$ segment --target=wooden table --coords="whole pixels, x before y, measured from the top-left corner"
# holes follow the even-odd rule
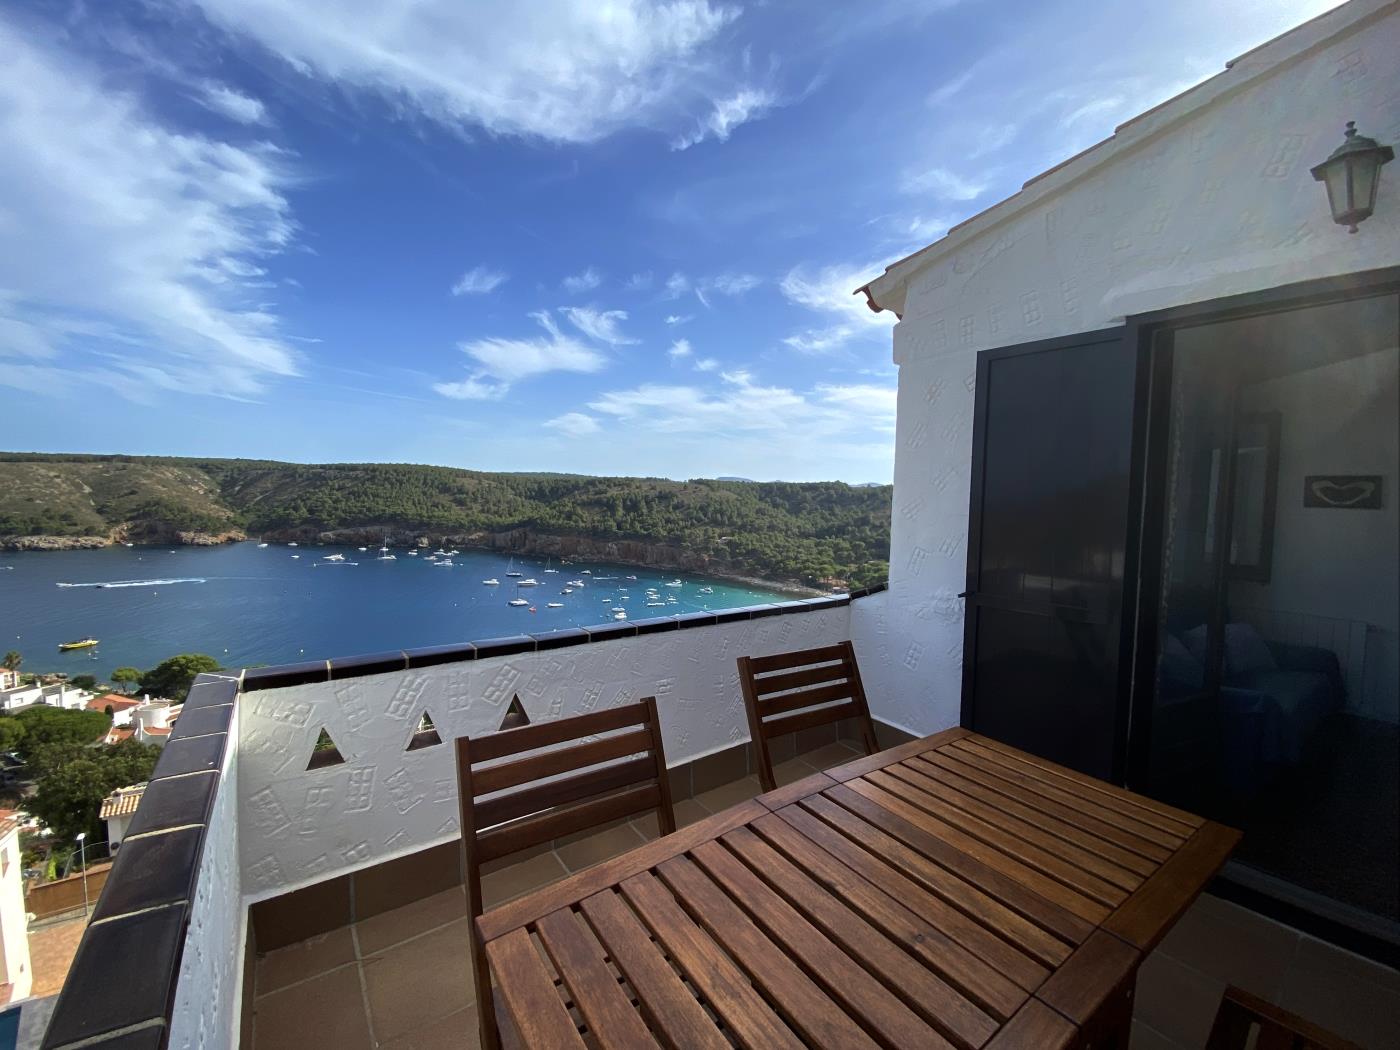
[[[1239,840],[1239,832],[1084,776],[967,731],[956,728],[805,778],[493,910],[477,920],[497,983],[497,1004],[525,1046],[554,1047],[598,1046],[727,1047],[721,1027],[741,1046],[1036,1048],[1125,1045],[1137,966],[1202,890]]]

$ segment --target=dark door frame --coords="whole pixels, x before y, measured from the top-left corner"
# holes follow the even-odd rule
[[[1118,344],[1129,348],[1131,333],[1124,325],[981,351],[977,355],[975,381],[967,557],[965,574],[964,607],[963,671],[961,684],[960,725],[971,728],[975,719],[975,661],[969,661],[968,654],[975,654],[978,617],[974,611],[979,600],[982,526],[986,454],[986,417],[991,390],[990,373],[992,363],[1010,358],[1103,344]],[[1117,667],[1119,700],[1117,717],[1120,727],[1126,727],[1125,708],[1121,700],[1128,681],[1131,625],[1126,613],[1129,581],[1126,571],[1124,599],[1117,608],[1107,610],[1110,624],[1116,624],[1120,638]],[[1133,543],[1137,530],[1134,513],[1138,489],[1135,457],[1130,468],[1129,487],[1128,547],[1125,568],[1134,564],[1136,552]],[[1124,732],[1119,731],[1112,758],[1113,779],[1121,783],[1125,759]],[[1063,620],[1084,620],[1092,611],[1079,606],[1053,607],[1053,615]],[[1135,403],[1145,395],[1144,380],[1139,367]],[[997,599],[997,604],[1006,608],[1023,607],[1010,599]]]

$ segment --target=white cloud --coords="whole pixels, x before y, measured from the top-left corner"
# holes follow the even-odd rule
[[[896,320],[887,312],[877,314],[869,309],[863,296],[851,294],[855,289],[881,270],[877,265],[826,266],[815,271],[806,267],[795,267],[780,280],[780,290],[789,301],[826,317],[829,322],[790,335],[783,340],[784,344],[802,353],[821,354],[833,352],[856,340],[888,341],[887,331]]]
[[[901,181],[901,188],[904,193],[912,195],[930,194],[939,199],[955,201],[970,201],[982,195],[988,188],[985,184],[963,178],[944,168],[934,167],[923,171],[906,174]]]
[[[739,296],[762,284],[762,279],[755,275],[742,273],[728,273],[712,278],[706,282],[706,288],[730,296]]]
[[[577,294],[595,289],[601,284],[602,276],[594,267],[590,266],[580,273],[565,277],[562,283],[564,288],[571,293]]]
[[[483,265],[479,265],[464,273],[452,287],[451,292],[454,296],[486,294],[493,291],[508,279],[508,275],[501,271],[493,270]]]
[[[672,326],[683,325],[693,319],[693,315],[680,315],[672,314],[666,316],[665,323]]]
[[[667,279],[665,287],[666,291],[666,298],[675,299],[686,293],[690,288],[690,282],[684,273],[676,272]]]
[[[608,362],[604,355],[561,332],[551,316],[546,311],[529,315],[544,329],[545,336],[526,339],[489,338],[460,343],[460,348],[478,367],[461,381],[434,383],[433,390],[448,398],[477,400],[499,398],[516,382],[554,371],[589,374],[602,370]]]
[[[719,368],[720,362],[714,358],[709,357],[696,360],[694,365],[695,371],[706,372],[714,372]]]
[[[203,135],[173,132],[145,109],[136,98],[103,82],[96,71],[0,23],[0,169],[0,237],[18,249],[0,253],[0,314],[7,322],[9,348],[32,359],[47,358],[55,381],[90,380],[129,392],[122,379],[140,375],[140,384],[236,397],[259,394],[268,379],[297,373],[297,361],[272,306],[265,305],[268,260],[291,243],[295,230],[284,191],[292,178],[287,156],[266,143],[238,147]],[[18,383],[10,369],[0,369],[0,383]]]
[[[743,88],[726,98],[716,100],[711,111],[692,132],[682,134],[672,141],[672,150],[685,150],[709,138],[722,142],[727,141],[734,129],[748,122],[759,119],[777,105],[779,99],[770,91],[754,88]]]
[[[612,0],[609,4],[547,0],[534,2],[425,0],[410,3],[328,0],[193,0],[215,24],[258,43],[299,72],[382,97],[387,103],[450,126],[562,142],[591,142],[623,127],[677,127],[699,106],[713,108],[704,124],[716,136],[755,114],[758,102],[727,97],[732,79],[723,75],[713,46],[722,29],[740,14],[737,8],[699,0],[674,0],[653,4],[638,0]]]
[[[649,271],[633,273],[624,284],[624,290],[629,291],[644,291],[648,290],[653,286],[654,280],[653,274]]]
[[[620,331],[619,324],[628,318],[627,311],[620,310],[600,311],[590,307],[566,307],[561,311],[573,325],[586,335],[595,340],[613,345],[626,345],[635,344],[637,340],[629,337]]]
[[[263,102],[215,81],[205,81],[198,85],[198,101],[212,111],[244,125],[261,125],[271,123]]]
[[[674,341],[667,354],[674,360],[688,357],[692,355],[692,348],[690,342],[684,338]]]
[[[570,412],[549,420],[543,425],[557,430],[569,436],[578,437],[595,433],[600,429],[600,425],[596,417],[578,412]]]

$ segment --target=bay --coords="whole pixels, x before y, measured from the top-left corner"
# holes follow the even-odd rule
[[[516,579],[506,575],[513,559],[487,551],[462,551],[447,568],[397,548],[394,561],[380,561],[377,548],[271,545],[261,548],[252,541],[216,547],[130,548],[40,552],[0,552],[0,653],[15,648],[24,656],[24,670],[107,676],[119,665],[147,669],[183,651],[208,653],[228,668],[294,662],[550,631],[612,622],[614,607],[625,608],[631,619],[787,600],[781,592],[700,575],[583,561],[565,566],[535,558],[515,559],[512,567],[540,584],[518,590],[531,606],[511,608]],[[59,652],[58,644],[87,636],[100,640],[93,649]],[[648,607],[647,588],[655,588],[663,605]],[[562,591],[570,579],[586,584],[566,596]]]

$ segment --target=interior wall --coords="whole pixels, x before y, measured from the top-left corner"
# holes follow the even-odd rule
[[[1400,720],[1400,507],[1397,503],[1397,465],[1400,461],[1400,351],[1392,348],[1253,384],[1242,392],[1244,411],[1273,411],[1282,415],[1272,570],[1269,583],[1231,582],[1231,604],[1363,622],[1371,626],[1366,643],[1366,673],[1363,691],[1348,698],[1349,711],[1392,722]],[[1382,507],[1376,511],[1303,507],[1304,477],[1318,474],[1382,475]]]

